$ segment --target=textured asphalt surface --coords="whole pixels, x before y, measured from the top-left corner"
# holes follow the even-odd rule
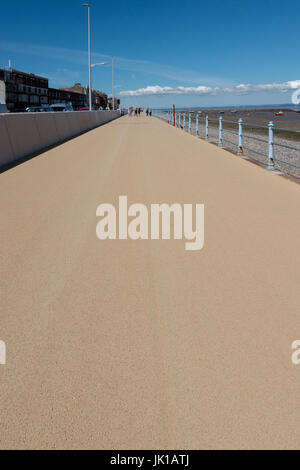
[[[7,345],[7,365],[0,365],[0,448],[5,449],[149,449],[300,448],[300,366],[291,364],[292,342],[300,337],[300,218],[300,186],[295,184],[154,118],[131,118],[126,116],[65,143],[0,175],[1,237],[0,241],[1,285],[0,337]],[[100,241],[96,236],[96,207],[103,202],[118,205],[118,195],[128,195],[128,203],[205,203],[205,246],[200,252],[184,251],[184,240],[118,240]]]

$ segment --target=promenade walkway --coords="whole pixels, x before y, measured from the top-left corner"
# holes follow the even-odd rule
[[[125,116],[52,149],[0,175],[0,211],[1,215],[0,256],[1,261],[0,336],[7,346],[7,364],[0,367],[0,448],[198,449],[205,448],[300,448],[300,366],[291,364],[292,342],[300,337],[300,186],[153,118]],[[96,207],[103,202],[118,205],[118,195],[128,195],[128,203],[205,203],[205,245],[201,251],[184,251],[184,240],[118,240],[100,241],[96,236]]]

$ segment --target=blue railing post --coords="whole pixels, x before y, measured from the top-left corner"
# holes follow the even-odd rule
[[[221,115],[219,118],[219,141],[218,146],[221,147],[223,146],[223,119]]]
[[[243,154],[243,121],[241,117],[238,122],[238,145],[239,149],[238,150],[238,154]]]
[[[196,134],[198,137],[199,133],[199,116],[197,112],[196,119]]]
[[[208,141],[209,139],[209,123],[208,116],[206,116],[206,127],[205,140]]]
[[[183,114],[183,130],[185,131],[186,118],[186,114],[184,112]]]
[[[268,164],[268,168],[269,170],[273,170],[275,169],[274,160],[274,123],[271,121],[270,121],[268,126],[269,132],[269,145]]]
[[[189,121],[188,128],[188,132],[191,133],[191,113],[189,113]]]

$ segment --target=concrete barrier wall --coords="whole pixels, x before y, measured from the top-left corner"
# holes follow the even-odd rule
[[[13,160],[14,159],[14,155],[12,147],[7,128],[5,119],[4,114],[0,116],[0,165],[2,160],[2,154],[3,156],[3,163],[5,163]]]
[[[57,142],[58,135],[56,122],[55,117],[55,113],[33,113],[34,115],[35,122],[41,142],[43,143],[45,147],[53,145]],[[0,152],[1,154],[1,149]]]
[[[10,142],[12,147],[12,151],[15,158],[17,159],[34,152],[39,148],[42,148],[42,144],[39,133],[37,127],[34,113],[30,113],[28,116],[21,114],[8,114],[3,118],[5,119]],[[2,148],[2,142],[0,145]],[[2,163],[2,157],[1,160]]]
[[[61,112],[39,113],[16,113],[0,114],[0,167],[37,152],[87,131],[120,117],[120,111],[79,111],[75,112]]]

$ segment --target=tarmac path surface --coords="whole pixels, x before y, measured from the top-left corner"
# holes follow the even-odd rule
[[[0,448],[5,449],[151,449],[300,448],[300,367],[291,362],[291,343],[300,337],[300,186],[154,118],[125,116],[52,149],[0,175],[1,237],[0,241],[1,283],[0,339],[6,342],[7,364],[0,366]],[[99,240],[96,236],[96,207],[102,203],[113,203],[117,208],[119,195],[128,195],[128,203],[205,203],[205,245],[201,251],[185,251],[184,240]]]

